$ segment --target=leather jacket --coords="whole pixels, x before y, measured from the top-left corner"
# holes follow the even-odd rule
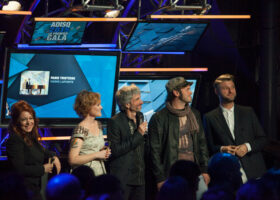
[[[156,182],[160,182],[166,180],[168,176],[171,167],[178,159],[179,135],[179,118],[173,114],[165,107],[160,111],[154,114],[151,119],[149,123],[149,129],[150,155],[151,167],[153,175],[155,176]],[[199,131],[192,134],[194,153],[194,157],[195,161],[199,166],[202,173],[207,173],[208,158],[208,150],[204,132],[199,111],[191,107],[191,109],[197,120],[199,127]]]

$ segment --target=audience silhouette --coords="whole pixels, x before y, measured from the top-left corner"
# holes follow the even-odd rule
[[[158,192],[157,200],[173,200],[177,199],[184,200],[193,200],[195,199],[192,193],[190,188],[190,184],[183,178],[178,176],[174,176],[168,178],[160,189],[159,194]]]
[[[226,188],[225,191],[230,191],[230,190],[235,193],[239,188],[242,184],[242,181],[240,169],[240,164],[238,158],[228,153],[215,153],[209,162],[208,168],[208,172],[211,178],[210,185],[209,183],[209,188],[223,186],[221,187]]]
[[[95,176],[94,171],[89,167],[85,165],[82,165],[78,167],[73,170],[71,174],[75,176],[79,179],[81,186],[84,191],[86,191],[90,182]]]
[[[87,189],[86,196],[90,198],[90,199],[99,197],[103,195],[107,194],[109,199],[112,200],[122,200],[123,198],[123,190],[121,186],[121,182],[116,177],[112,175],[111,175],[106,174],[95,177],[94,180],[93,178],[89,184],[88,191]]]
[[[62,173],[51,178],[48,183],[46,189],[46,199],[49,200],[82,200],[83,197],[82,190],[79,180],[75,176],[70,174]]]
[[[3,200],[19,200],[17,199],[26,200],[31,199],[31,195],[24,184],[24,178],[20,175],[16,173],[11,172],[1,173],[0,176],[0,199]]]

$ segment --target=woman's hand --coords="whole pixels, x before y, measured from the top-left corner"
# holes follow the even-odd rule
[[[45,173],[52,173],[53,165],[52,163],[47,163],[43,165]]]
[[[98,152],[96,152],[96,158],[99,159],[105,160],[105,159],[109,158],[109,157],[111,154],[111,150],[108,148],[101,150]]]
[[[61,164],[57,156],[52,157],[54,158],[54,159],[53,163],[56,168],[57,174],[59,174],[61,170]]]
[[[108,159],[111,155],[111,149],[109,147],[105,150],[107,151],[106,154],[106,159]]]

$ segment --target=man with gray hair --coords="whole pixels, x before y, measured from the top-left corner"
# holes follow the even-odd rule
[[[152,170],[155,177],[158,189],[159,189],[167,178],[171,167],[176,161],[182,159],[192,161],[198,164],[206,185],[209,183],[210,179],[207,173],[208,157],[208,153],[206,141],[200,116],[200,114],[196,109],[192,108],[188,105],[192,100],[190,87],[193,83],[187,81],[182,77],[176,77],[171,79],[170,79],[166,85],[166,89],[168,94],[166,102],[166,107],[153,115],[149,123],[149,131],[150,151]]]
[[[145,179],[144,174],[145,170],[144,157],[144,136],[147,129],[147,122],[144,122],[142,113],[140,112],[142,107],[143,102],[141,99],[140,89],[135,85],[123,86],[116,94],[116,99],[121,112],[112,117],[108,125],[108,140],[111,144],[112,155],[110,159],[110,173],[121,180],[124,190],[124,200],[130,199],[137,200],[145,199]]]

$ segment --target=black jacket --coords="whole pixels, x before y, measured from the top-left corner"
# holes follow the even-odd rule
[[[151,167],[157,183],[166,180],[168,176],[171,167],[178,159],[179,135],[179,118],[173,114],[165,107],[160,111],[154,114],[151,119],[149,123],[149,131],[150,151]],[[199,112],[195,109],[191,108],[197,120],[199,127],[199,132],[192,134],[193,143],[194,149],[194,157],[195,161],[199,166],[202,173],[207,173],[208,158],[208,154],[207,145]]]
[[[22,175],[24,178],[25,183],[28,188],[32,190],[36,190],[40,189],[41,183],[41,178],[44,174],[44,169],[43,164],[47,163],[48,158],[54,156],[54,153],[44,149],[38,142],[34,142],[31,147],[24,142],[23,138],[18,135],[14,133],[10,133],[9,136],[6,147],[7,151],[8,160],[16,172]]]
[[[131,135],[128,122],[128,118],[124,112],[121,112],[112,117],[108,124],[108,140],[111,144],[112,155],[110,159],[110,173],[118,178],[124,184],[132,184],[137,183],[136,185],[144,185],[144,172],[145,168],[144,157],[144,137],[137,130]],[[137,120],[143,119],[143,114],[139,112],[137,115]],[[138,172],[133,173],[135,169]]]
[[[242,158],[240,160],[248,179],[260,177],[266,170],[265,163],[261,152],[264,147],[267,143],[267,140],[264,132],[252,108],[238,105],[235,104],[234,111],[234,132],[235,138],[234,140],[223,115],[221,108],[219,107],[211,111],[204,116],[204,124],[208,145],[210,153],[213,154],[221,151],[220,150],[221,146],[234,145],[240,145],[245,143],[249,143],[251,145],[252,151],[248,153]]]

